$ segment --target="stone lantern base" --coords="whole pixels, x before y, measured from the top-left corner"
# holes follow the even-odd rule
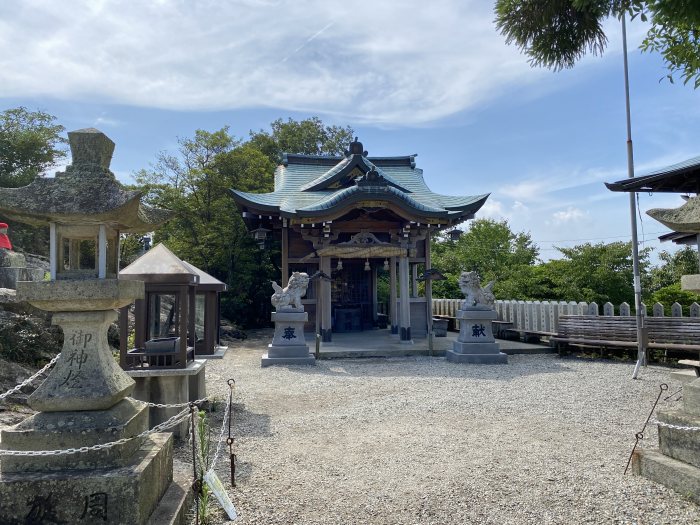
[[[268,347],[268,353],[263,355],[261,362],[262,367],[278,364],[283,365],[315,365],[314,355],[310,353],[309,348],[305,341],[304,332],[304,325],[308,318],[308,313],[302,312],[283,311],[272,313],[272,320],[275,324],[275,331],[272,342]]]
[[[118,468],[102,468],[91,470],[64,470],[55,472],[15,473],[0,472],[0,523],[102,523],[110,525],[144,525],[151,515],[156,516],[173,515],[172,510],[165,507],[173,502],[166,499],[159,503],[173,481],[172,435],[168,433],[150,435],[123,466]]]
[[[492,331],[492,321],[497,319],[497,313],[490,309],[475,309],[468,310],[457,310],[456,317],[460,322],[460,333],[457,340],[453,344],[453,349],[446,352],[446,359],[452,362],[476,364],[507,364],[507,354],[500,352],[500,345],[495,341]]]

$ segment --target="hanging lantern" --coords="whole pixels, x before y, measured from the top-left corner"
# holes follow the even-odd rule
[[[366,259],[364,266],[364,271],[369,271],[371,270],[370,263],[368,259]]]
[[[389,263],[388,259],[385,258],[384,265],[383,267],[384,271],[389,271]]]
[[[338,259],[337,265],[336,268],[338,270],[342,270],[343,268],[343,266],[342,259]]]
[[[262,226],[250,231],[250,234],[257,243],[260,249],[264,249],[266,240],[268,234],[271,230],[264,228]]]

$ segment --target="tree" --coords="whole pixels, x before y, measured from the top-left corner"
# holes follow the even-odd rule
[[[317,116],[299,121],[290,118],[286,123],[280,118],[271,123],[271,132],[260,130],[256,132],[250,131],[249,145],[268,156],[270,160],[276,164],[280,161],[282,153],[291,153],[313,155],[339,155],[343,153],[353,139],[353,129],[349,126],[344,127],[336,126],[325,126]]]
[[[659,252],[659,258],[662,264],[654,267],[645,276],[643,288],[647,299],[661,289],[677,284],[680,291],[680,284],[681,276],[683,275],[700,273],[698,266],[698,253],[693,247],[685,246],[672,254],[666,251]]]
[[[587,243],[569,248],[557,247],[565,258],[544,263],[541,271],[553,285],[550,297],[538,297],[538,299],[573,300],[590,302],[595,301],[600,305],[608,301],[616,305],[625,302],[632,303],[634,299],[633,282],[633,268],[630,243],[614,242],[609,244],[601,243],[595,244]],[[649,249],[640,251],[640,272],[645,273],[649,263],[648,259]]]
[[[681,289],[680,281],[654,291],[651,295],[649,302],[651,304],[660,303],[664,305],[666,313],[670,310],[672,305],[677,302],[682,306],[684,315],[689,315],[690,311],[690,305],[694,302],[700,302],[700,295]]]
[[[540,251],[533,243],[529,233],[514,233],[506,221],[497,221],[490,219],[478,219],[471,222],[468,230],[456,241],[452,241],[443,236],[434,239],[432,244],[433,266],[438,269],[447,277],[447,281],[435,281],[433,288],[435,297],[460,297],[461,293],[457,284],[461,271],[476,271],[484,284],[492,280],[496,281],[494,292],[498,298],[511,298],[505,296],[520,290],[516,283],[523,281],[522,276],[535,263]]]
[[[668,78],[672,81],[676,74],[686,83],[692,80],[696,89],[700,84],[700,5],[696,0],[497,0],[495,5],[496,27],[506,38],[506,42],[515,44],[530,57],[531,64],[558,70],[571,67],[587,53],[602,54],[607,44],[607,37],[603,29],[603,23],[609,17],[621,17],[624,13],[650,22],[651,26],[641,46],[641,50],[658,52],[663,56],[669,71]]]
[[[66,156],[65,146],[66,140],[62,135],[64,127],[55,123],[55,117],[41,111],[30,111],[22,106],[14,109],[8,109],[0,113],[0,187],[18,187],[30,184],[33,180]],[[6,219],[2,219],[9,224],[11,237],[15,250],[43,255],[48,255],[48,229],[15,222]]]
[[[60,135],[64,132],[64,127],[55,123],[56,117],[41,111],[32,112],[23,107],[5,110],[0,115],[0,187],[17,187],[24,186],[30,183],[47,169],[66,156],[64,145],[67,140]]]
[[[229,290],[222,297],[222,314],[246,326],[268,325],[270,317],[270,280],[280,280],[280,245],[276,240],[270,240],[265,250],[261,250],[251,237],[229,194],[231,187],[251,193],[273,191],[273,174],[282,149],[308,154],[335,153],[342,140],[353,135],[350,128],[325,127],[319,119],[313,118],[302,121],[273,121],[272,132],[261,131],[251,134],[251,139],[245,142],[230,135],[227,127],[214,132],[197,130],[193,138],[178,139],[178,152],[162,152],[151,169],[139,171],[135,178],[151,203],[176,212],[176,217],[157,231],[154,242],[163,242],[180,257],[227,283]]]

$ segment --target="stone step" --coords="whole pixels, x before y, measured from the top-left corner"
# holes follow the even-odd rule
[[[683,401],[686,412],[693,414],[700,417],[700,377],[691,382],[683,385]]]
[[[632,468],[634,473],[670,488],[700,505],[700,469],[664,455],[657,451],[640,449],[635,452],[632,462]]]
[[[672,379],[679,382],[684,386],[693,381],[697,379],[698,377],[693,370],[676,370],[669,373]]]
[[[694,466],[700,468],[700,431],[691,431],[675,429],[659,425],[659,447],[661,452],[666,455]],[[700,427],[700,417],[688,414],[682,408],[660,411],[658,415],[658,421],[676,425],[696,427]]]

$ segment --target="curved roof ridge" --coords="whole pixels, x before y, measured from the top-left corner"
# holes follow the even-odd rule
[[[411,207],[419,211],[440,214],[446,211],[420,202],[409,195],[391,186],[353,186],[344,188],[323,197],[314,203],[297,209],[298,212],[321,211],[329,208],[353,196],[363,194],[370,198],[385,197],[392,197],[403,201]]]

